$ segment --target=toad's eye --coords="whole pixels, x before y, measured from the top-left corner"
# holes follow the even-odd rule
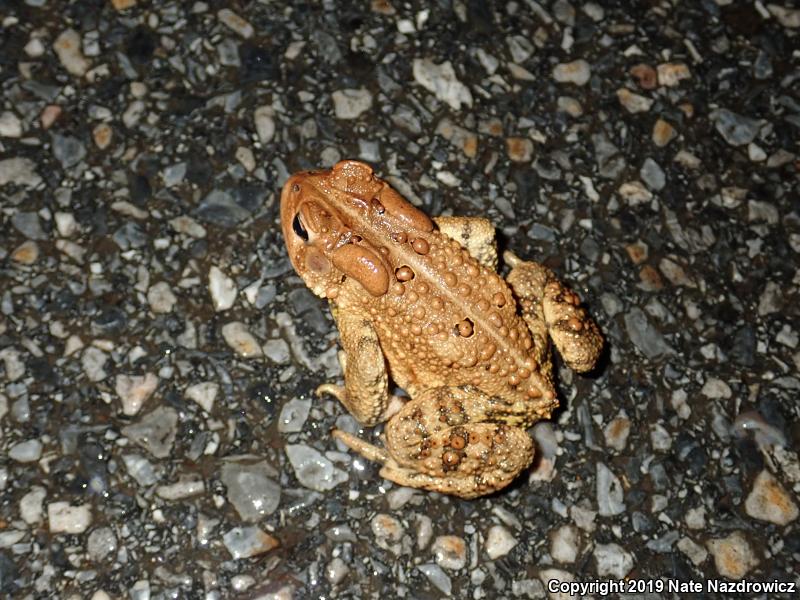
[[[292,227],[294,232],[301,238],[305,241],[309,240],[308,232],[303,225],[300,219],[300,215],[298,212],[295,216],[292,222]]]

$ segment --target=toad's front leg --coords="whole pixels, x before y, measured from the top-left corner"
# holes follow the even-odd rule
[[[503,488],[529,466],[534,456],[533,442],[523,429],[506,424],[505,420],[514,420],[513,414],[517,407],[499,398],[491,397],[472,386],[429,388],[407,403],[388,423],[386,429],[386,449],[381,449],[343,431],[335,431],[333,435],[370,460],[382,462],[381,476],[402,485],[470,498],[481,496]]]
[[[370,320],[356,313],[334,309],[333,313],[339,332],[343,349],[339,356],[344,374],[345,383],[344,387],[329,383],[318,386],[316,393],[320,395],[326,393],[334,396],[341,401],[356,420],[365,425],[372,426],[384,421],[401,407],[404,401],[388,393],[388,377],[385,357],[379,343],[378,336]]]

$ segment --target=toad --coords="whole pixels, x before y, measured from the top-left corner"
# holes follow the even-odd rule
[[[570,368],[583,372],[593,369],[603,346],[602,335],[577,298],[548,268],[506,252],[502,257],[511,270],[505,279],[498,274],[494,227],[485,218],[448,216],[431,219],[373,173],[370,165],[346,159],[329,170],[302,172],[289,177],[281,193],[281,219],[284,238],[293,267],[313,293],[328,300],[341,338],[340,358],[345,385],[321,384],[316,393],[334,395],[360,423],[368,427],[386,421],[382,447],[339,429],[332,434],[355,452],[382,464],[381,476],[398,484],[472,498],[502,489],[531,464],[535,448],[526,430],[535,422],[549,417],[558,404],[552,376],[550,339]],[[410,400],[390,394],[390,380],[406,391]]]

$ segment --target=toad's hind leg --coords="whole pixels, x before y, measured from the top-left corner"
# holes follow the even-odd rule
[[[497,252],[495,236],[495,228],[488,219],[478,217],[441,216],[433,218],[440,231],[452,239],[458,241],[475,258],[482,264],[493,271],[497,270]]]
[[[389,456],[381,470],[382,476],[401,485],[472,498],[493,492],[506,486],[531,464],[534,453],[533,443],[524,429],[505,423],[519,420],[526,408],[490,396],[471,386],[437,388],[426,390],[409,402],[388,423],[386,429],[386,445]]]
[[[603,347],[603,339],[597,326],[584,309],[580,307],[580,301],[577,295],[556,278],[552,271],[535,262],[521,260],[508,250],[504,255],[504,261],[513,268],[506,279],[520,302],[522,314],[532,333],[542,335],[546,330],[565,362],[573,369],[580,372],[589,371],[595,366]]]

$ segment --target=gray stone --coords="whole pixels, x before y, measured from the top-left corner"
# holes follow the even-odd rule
[[[727,143],[734,146],[739,146],[747,144],[753,141],[758,134],[761,126],[761,121],[747,117],[723,108],[712,112],[711,116],[717,130]]]
[[[12,225],[22,234],[28,239],[39,240],[46,240],[48,237],[42,228],[38,213],[33,212],[16,212],[11,218]]]
[[[54,156],[61,164],[64,169],[68,169],[75,166],[83,160],[86,155],[86,146],[78,139],[71,136],[64,136],[57,134],[53,134],[52,139],[52,148]]]
[[[624,320],[627,332],[630,339],[634,344],[647,358],[652,359],[656,358],[665,354],[670,354],[674,352],[662,335],[649,321],[643,311],[639,307],[634,307],[624,316]]]
[[[146,415],[137,423],[126,426],[121,431],[123,435],[149,452],[157,458],[166,458],[170,455],[177,432],[178,414],[173,408],[162,406]]]
[[[256,522],[274,512],[280,503],[281,487],[272,479],[276,474],[274,469],[267,463],[263,461],[252,464],[243,464],[239,462],[227,462],[221,469],[220,479],[227,489],[227,498],[232,503],[242,520],[250,522]]]

